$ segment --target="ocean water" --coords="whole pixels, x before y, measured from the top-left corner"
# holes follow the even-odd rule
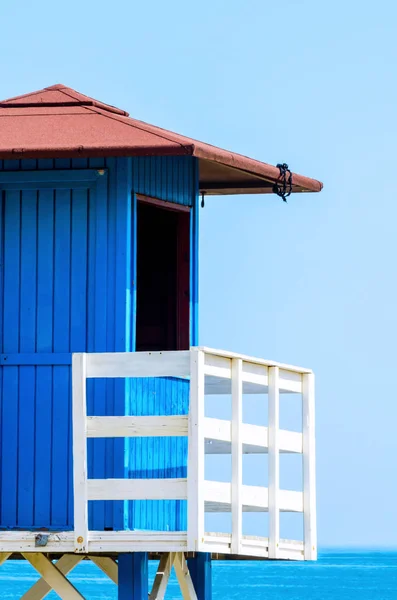
[[[295,562],[213,561],[213,600],[227,599],[244,600],[356,600],[397,600],[397,552],[385,551],[322,551],[318,561],[314,563]],[[91,563],[85,561],[78,565],[70,575],[70,579],[88,600],[101,599],[117,599],[116,586]],[[37,579],[34,569],[25,561],[8,561],[0,567],[0,599],[18,599]],[[181,598],[176,580],[173,576],[166,598],[169,600]],[[151,562],[149,568],[151,581],[155,575],[156,563]],[[59,597],[52,593],[46,597],[51,600]]]

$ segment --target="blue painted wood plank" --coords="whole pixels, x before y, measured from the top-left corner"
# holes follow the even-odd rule
[[[54,167],[54,159],[38,159],[37,164],[37,168],[39,169],[46,170],[53,169]]]
[[[54,366],[53,371],[53,398],[52,463],[52,526],[68,527],[68,504],[67,500],[68,488],[68,469],[71,458],[71,450],[68,446],[68,434],[71,417],[69,397],[70,392],[70,369],[65,366]],[[54,287],[53,346],[54,352],[68,352],[70,348],[70,258],[71,220],[71,191],[56,190],[55,199],[55,227],[54,250]]]
[[[55,188],[57,183],[58,184],[65,182],[74,184],[80,182],[94,183],[102,177],[104,177],[95,169],[72,169],[68,170],[40,170],[20,171],[17,173],[4,171],[0,172],[0,184],[15,183],[20,185],[20,189],[22,189],[26,183],[32,183],[39,186],[42,182],[52,184]]]
[[[197,553],[195,557],[188,559],[188,567],[196,593],[198,600],[212,600],[212,568],[211,553]]]
[[[95,229],[95,301],[94,342],[95,352],[102,352],[106,350],[107,324],[107,179],[105,175],[98,179],[94,199],[96,208],[95,213],[96,222]],[[96,439],[92,445],[93,451],[91,459],[93,463],[93,478],[103,478],[105,473],[105,463],[106,439]],[[94,416],[106,416],[106,381],[94,381]],[[104,527],[105,517],[105,501],[98,501],[93,504],[93,523],[94,529],[100,529]]]
[[[120,554],[118,560],[118,600],[147,600],[148,596],[148,557],[147,553],[139,552],[128,554]]]
[[[17,495],[18,473],[18,424],[19,402],[19,367],[11,367],[3,371],[3,386],[2,390],[3,400],[3,411],[1,421],[1,474],[2,479],[1,500],[1,527],[17,527],[17,510],[18,502]],[[19,304],[20,250],[20,194],[16,192],[8,192],[5,197],[4,218],[4,273],[3,278],[5,291],[3,306],[4,313],[3,344],[3,351],[15,353],[19,351]]]
[[[36,370],[34,366],[24,366],[20,368],[19,375],[20,386],[19,391],[19,434],[18,457],[18,526],[27,528],[33,524],[34,504],[34,467],[35,429],[35,398]],[[37,191],[23,191],[21,201],[21,246],[20,287],[20,352],[36,352],[36,288],[37,224]]]
[[[37,167],[37,160],[35,159],[24,159],[20,161],[20,169],[23,170],[35,170]]]
[[[18,501],[18,428],[19,400],[19,367],[11,367],[3,372],[2,382],[3,410],[1,421],[1,468],[2,486],[1,491],[2,495],[1,500],[1,527],[9,528],[16,527],[18,523],[17,515]]]
[[[116,205],[116,258],[115,272],[116,288],[116,304],[117,308],[115,318],[115,351],[131,351],[131,252],[132,242],[131,237],[132,223],[131,188],[131,158],[117,158]],[[128,440],[116,439],[114,443],[114,477],[125,477],[128,472]],[[120,415],[126,414],[126,406],[128,406],[130,385],[128,380],[116,380],[115,385],[115,414]],[[114,503],[114,528],[128,528],[128,502],[121,503]]]
[[[105,168],[105,165],[106,159],[102,157],[94,157],[96,158],[91,158],[89,159],[88,164],[89,168]]]
[[[1,264],[0,271],[0,351],[3,352],[3,342],[4,338],[3,333],[4,313],[3,309],[4,289],[3,281],[4,269],[4,195],[0,193],[0,266]],[[0,454],[2,451],[1,439],[2,437],[2,427],[3,405],[3,369],[0,369]],[[0,523],[2,522],[1,509],[2,487],[3,487],[2,474],[0,470]],[[0,469],[2,468],[1,459],[1,453],[0,456]],[[0,169],[2,169],[2,160],[0,160]]]
[[[71,365],[72,360],[71,353],[66,353],[38,352],[36,353],[14,353],[0,354],[0,365],[5,367],[10,366],[40,366]],[[44,335],[49,331],[51,335],[51,329],[49,323],[49,318],[52,313],[52,310],[46,313],[47,317],[41,331]],[[40,322],[43,311],[42,310],[38,310],[38,323]],[[39,326],[37,332],[37,342],[40,335]],[[38,309],[40,308],[40,303],[38,303]]]
[[[87,295],[87,276],[88,220],[88,194],[86,190],[78,190],[72,189],[71,214],[71,266],[70,289],[70,351],[75,352],[86,352]],[[69,463],[68,470],[68,523],[73,524],[73,473],[72,464]],[[72,448],[72,427],[69,427],[68,436],[69,448]]]
[[[88,159],[86,158],[72,158],[72,162],[71,160],[72,165],[72,169],[83,169],[88,167]]]
[[[18,160],[4,160],[3,163],[3,169],[6,171],[15,171],[20,169],[20,161]]]
[[[65,158],[58,158],[54,160],[54,168],[57,169],[70,169],[71,165],[71,159]]]
[[[88,208],[88,239],[87,243],[88,251],[87,293],[87,321],[86,344],[87,352],[95,352],[95,263],[96,241],[96,209],[95,196],[90,194]],[[87,415],[94,415],[94,380],[87,380]],[[93,462],[92,457],[94,453],[94,440],[90,438],[87,442],[88,464],[88,477],[93,478]],[[94,529],[93,517],[94,503],[89,503],[89,528]]]
[[[115,249],[116,243],[116,204],[113,200],[116,196],[116,161],[114,158],[108,166],[109,179],[108,177],[108,214],[107,243],[108,247],[107,266],[107,351],[114,351],[115,347],[115,317],[116,311],[115,296],[116,290],[115,277],[116,255]],[[105,477],[110,478],[114,476],[114,439],[105,439]],[[110,416],[115,416],[115,381],[110,379],[106,383],[106,414]],[[105,502],[105,527],[110,529],[113,528],[113,517],[116,504],[113,502]],[[90,159],[90,166],[105,166],[104,159]],[[122,511],[123,503],[119,502],[118,504]]]
[[[192,346],[196,346],[200,343],[198,335],[199,331],[199,243],[199,212],[200,208],[198,172],[198,161],[194,158],[193,167],[192,204],[191,219],[190,243],[191,247],[190,288],[190,320],[191,326],[190,337]]]

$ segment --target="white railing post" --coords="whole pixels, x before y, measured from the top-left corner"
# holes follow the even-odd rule
[[[280,536],[280,519],[279,496],[280,483],[279,468],[279,367],[269,367],[268,404],[268,483],[269,525],[269,558],[274,559],[278,558],[278,552]]]
[[[242,360],[238,358],[232,358],[232,413],[231,436],[232,470],[231,502],[232,522],[232,535],[231,548],[232,554],[241,554],[242,528],[242,449],[242,406],[243,396],[242,365]]]
[[[204,352],[194,347],[191,352],[189,417],[188,458],[187,486],[188,506],[188,551],[199,551],[204,537],[204,454],[204,405],[205,397]]]
[[[303,427],[303,481],[304,515],[304,556],[305,560],[317,560],[316,507],[315,440],[315,391],[314,374],[310,373],[302,375],[302,405]]]
[[[87,421],[86,398],[86,353],[78,353],[72,355],[72,417],[73,439],[73,468],[74,490],[74,538],[75,552],[79,552],[83,553],[88,551],[88,512],[87,489],[87,449],[86,426]]]

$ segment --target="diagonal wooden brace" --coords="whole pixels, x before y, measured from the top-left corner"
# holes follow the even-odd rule
[[[62,572],[42,553],[22,553],[23,557],[32,564],[32,565],[40,574],[50,587],[53,590],[64,600],[84,600],[84,598],[73,585],[68,580]]]
[[[149,596],[149,600],[163,600],[169,580],[172,567],[174,567],[181,591],[184,600],[197,600],[197,598],[184,554],[181,552],[173,553],[166,553],[162,555],[153,585],[152,590]]]
[[[7,552],[0,552],[0,565],[4,563],[11,555],[11,553]]]
[[[118,584],[118,566],[115,560],[109,557],[95,556],[89,556],[90,560],[100,568],[117,586]]]
[[[21,600],[41,600],[47,596],[51,592],[52,588],[51,587],[44,578],[40,578],[21,598]],[[69,554],[65,554],[56,562],[56,568],[65,576],[84,558],[83,555]]]

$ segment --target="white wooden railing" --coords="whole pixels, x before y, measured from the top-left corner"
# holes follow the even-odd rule
[[[182,352],[73,354],[73,447],[74,469],[74,540],[76,552],[88,552],[90,536],[99,534],[88,530],[88,500],[188,500],[188,522],[185,543],[185,550],[217,552],[240,555],[315,560],[316,554],[315,446],[314,435],[314,374],[309,370],[206,348],[194,348]],[[171,479],[87,479],[87,437],[141,437],[145,436],[188,436],[188,461],[187,478]],[[164,377],[190,378],[190,403],[188,416],[138,416],[106,417],[86,416],[86,379],[94,378]],[[303,492],[281,490],[279,483],[280,466],[279,462],[280,452],[301,454],[303,458]],[[279,429],[279,393],[301,394],[303,429],[301,434]],[[242,485],[242,456],[251,453],[268,453],[268,487]],[[268,427],[242,423],[243,394],[268,394]],[[204,474],[205,454],[232,454],[232,475],[230,483],[206,481]],[[205,394],[224,394],[232,396],[232,420],[228,421],[204,417]],[[304,513],[304,541],[280,540],[280,515],[282,511]],[[269,512],[269,538],[256,538],[242,535],[242,512]],[[232,534],[205,533],[204,518],[206,512],[232,512]]]

